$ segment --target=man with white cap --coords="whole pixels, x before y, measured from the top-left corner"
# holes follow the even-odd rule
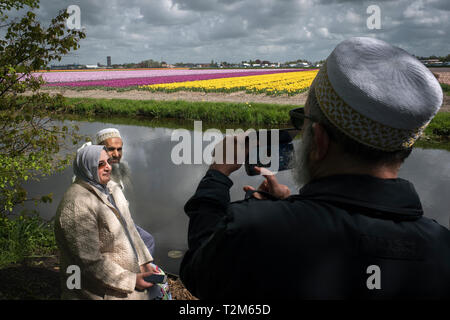
[[[111,174],[111,180],[119,184],[123,191],[126,187],[129,192],[132,187],[130,176],[131,172],[127,162],[122,160],[123,150],[123,141],[118,129],[114,128],[105,128],[96,133],[94,143],[98,145],[105,145],[108,154],[111,158],[111,165],[112,169]],[[144,242],[152,255],[154,254],[155,245],[153,236],[149,233],[137,225],[135,225],[138,232]]]
[[[95,144],[101,145],[105,145],[111,158],[111,162],[113,165],[113,170],[112,177],[113,181],[118,182],[123,189],[127,188],[131,188],[130,171],[129,167],[127,162],[121,160],[122,157],[123,141],[119,131],[114,128],[107,128],[103,129],[96,133],[95,138]]]
[[[195,194],[185,205],[185,210],[190,219],[188,238],[189,248],[180,266],[180,276],[187,289],[200,298],[205,298],[326,299],[359,298],[369,299],[398,298],[450,298],[450,231],[433,220],[425,218],[420,200],[412,184],[398,177],[399,168],[411,152],[413,145],[441,106],[443,97],[440,85],[430,71],[406,51],[377,39],[357,37],[341,42],[329,56],[313,83],[304,109],[295,109],[290,112],[291,120],[296,127],[303,130],[303,143],[296,156],[298,162],[294,170],[295,179],[303,185],[298,194],[291,196],[289,188],[278,183],[274,175],[260,170],[266,179],[257,191],[248,185],[243,189],[254,194],[252,198],[230,204],[229,190],[233,183],[227,176],[241,167],[240,163],[224,164],[214,163],[200,183]]]

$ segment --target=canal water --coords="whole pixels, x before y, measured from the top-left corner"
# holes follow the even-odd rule
[[[111,120],[109,122],[89,122],[83,121],[71,122],[78,125],[82,134],[94,136],[97,131],[109,127],[114,127],[120,130],[124,143],[122,160],[128,163],[131,169],[132,185],[125,189],[125,194],[130,203],[131,213],[136,223],[154,235],[156,246],[154,257],[156,263],[169,272],[177,274],[182,255],[187,249],[187,239],[188,219],[183,210],[184,204],[194,193],[199,182],[208,169],[208,164],[174,164],[171,158],[172,149],[179,141],[171,141],[172,132],[182,124],[168,122],[148,125],[126,124]],[[412,181],[422,201],[426,216],[448,228],[450,215],[450,152],[442,149],[426,149],[416,148],[405,162],[400,172],[400,177]],[[53,202],[48,204],[40,204],[36,207],[28,202],[25,208],[38,210],[43,218],[50,219],[54,216],[60,199],[69,186],[73,175],[71,166],[64,171],[49,177],[42,178],[40,182],[29,182],[26,186],[30,197],[53,192]],[[243,168],[231,175],[234,184],[230,191],[232,201],[243,199],[244,195],[242,187],[247,184],[257,187],[264,179],[260,177],[248,177]],[[295,185],[290,171],[283,171],[278,173],[277,177],[280,182],[290,187],[293,194],[300,188]],[[181,126],[193,130],[194,125],[192,121]],[[211,142],[204,142],[204,148]]]

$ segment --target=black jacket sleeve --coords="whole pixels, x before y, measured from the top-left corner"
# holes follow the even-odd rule
[[[185,212],[189,217],[188,244],[189,248],[184,257],[180,267],[180,278],[188,290],[200,299],[218,299],[230,294],[230,291],[234,291],[231,279],[240,281],[232,277],[237,273],[232,269],[241,264],[236,259],[239,249],[239,243],[242,243],[242,237],[233,229],[232,218],[228,211],[230,200],[229,190],[234,183],[228,177],[215,170],[209,170],[201,181],[195,194],[185,205]]]
[[[273,213],[278,212],[283,204],[276,200],[260,200],[252,198],[234,202],[230,202],[229,190],[233,183],[228,177],[215,170],[209,170],[200,183],[195,194],[185,205],[185,212],[190,218],[188,234],[188,249],[182,261],[180,268],[180,278],[188,290],[197,297],[201,299],[217,300],[230,298],[242,300],[249,296],[248,289],[257,290],[261,296],[267,296],[265,277],[270,268],[269,258],[280,248],[275,240],[279,238],[278,228],[273,226],[279,223],[279,215]],[[278,294],[282,290],[272,290],[267,294]],[[284,221],[284,225],[289,225],[289,221]]]
[[[186,213],[190,218],[188,234],[188,245],[190,250],[195,250],[213,233],[218,222],[225,216],[230,200],[229,190],[234,183],[229,178],[220,172],[215,170],[209,170],[201,181],[194,196],[187,202],[184,208]]]

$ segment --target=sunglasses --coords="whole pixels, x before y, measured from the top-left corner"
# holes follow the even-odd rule
[[[304,122],[305,118],[315,121],[312,117],[305,115],[303,106],[302,108],[297,108],[289,111],[289,113],[290,119],[292,124],[296,129],[301,130],[304,124]]]
[[[107,162],[110,166],[112,162],[112,158],[107,158],[109,159],[105,162],[104,160],[99,161],[98,168],[104,168],[102,167],[106,166],[106,164]]]

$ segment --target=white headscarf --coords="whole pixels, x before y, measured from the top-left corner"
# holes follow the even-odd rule
[[[79,149],[73,163],[73,170],[76,177],[82,180],[87,182],[101,191],[106,193],[106,186],[102,185],[99,178],[98,173],[98,165],[102,150],[106,150],[105,146],[99,145],[88,145],[84,147]]]

